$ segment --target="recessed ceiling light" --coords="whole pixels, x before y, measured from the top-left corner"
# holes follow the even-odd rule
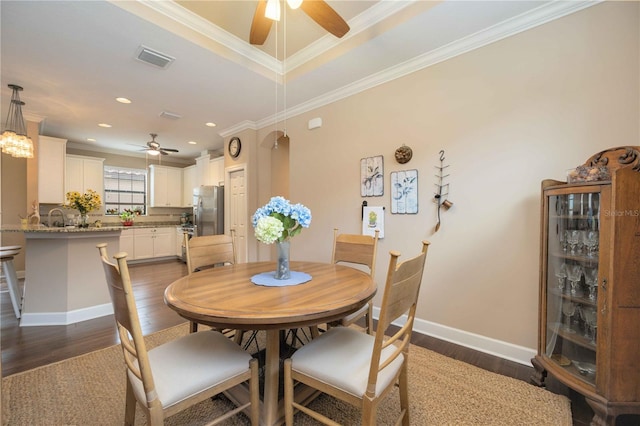
[[[195,145],[198,143],[194,141],[189,141],[188,144]]]
[[[116,101],[124,104],[130,104],[132,101],[127,98],[122,97],[118,97],[117,99],[116,97]]]
[[[92,138],[87,138],[87,141],[92,142],[96,142],[96,139]]]
[[[215,127],[216,125],[216,124],[212,122],[208,122],[207,121],[206,126],[211,127]]]
[[[111,128],[112,126],[112,125],[105,123],[99,123],[98,126],[106,128]]]

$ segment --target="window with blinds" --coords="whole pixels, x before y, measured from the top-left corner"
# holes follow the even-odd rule
[[[147,187],[147,172],[143,169],[136,169],[120,167],[104,166],[104,173],[105,198],[104,202],[106,215],[118,215],[125,211],[131,211],[138,212],[142,215],[146,215]]]

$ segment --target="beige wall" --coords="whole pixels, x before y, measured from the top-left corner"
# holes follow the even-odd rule
[[[313,215],[312,226],[292,241],[292,259],[329,261],[333,227],[338,227],[344,232],[361,232],[361,198],[359,192],[359,162],[362,157],[384,155],[384,196],[366,198],[370,206],[385,206],[385,237],[379,245],[377,283],[383,284],[391,248],[407,256],[418,254],[421,239],[432,241],[418,311],[418,329],[525,362],[536,347],[538,299],[540,181],[546,178],[564,179],[566,169],[582,164],[591,154],[612,146],[639,145],[640,12],[638,3],[607,2],[463,55],[351,97],[288,120],[287,128],[290,138],[290,200],[310,206]],[[419,176],[419,213],[415,215],[390,215],[389,172],[417,168]],[[436,210],[433,200],[440,149],[445,150],[453,209],[442,213],[442,228],[435,234]],[[404,143],[413,148],[414,158],[404,166],[397,163],[392,153]],[[307,131],[308,119],[322,117],[323,127]],[[259,194],[263,201],[273,194]]]

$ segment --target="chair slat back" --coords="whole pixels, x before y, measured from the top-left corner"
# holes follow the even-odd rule
[[[390,260],[381,307],[380,317],[377,325],[372,360],[370,368],[367,390],[367,394],[373,396],[375,392],[378,373],[395,359],[402,354],[407,355],[414,322],[420,286],[421,286],[428,248],[430,243],[424,240],[420,255],[398,264],[399,252],[390,251]],[[406,322],[399,330],[389,337],[385,337],[385,332],[392,322],[405,314],[407,315]],[[397,346],[396,351],[381,364],[380,362],[382,350],[393,344]]]
[[[379,234],[378,230],[375,231],[375,236],[354,234],[338,234],[338,229],[334,229],[334,243],[332,255],[332,263],[344,262],[358,264],[367,266],[370,271],[370,275],[373,277],[375,273],[375,264]]]
[[[231,230],[231,236],[227,235],[214,235],[194,237],[189,239],[185,232],[185,244],[188,272],[190,274],[201,268],[218,264],[236,264],[235,237],[234,230]]]
[[[113,306],[117,330],[119,335],[127,369],[142,382],[149,407],[157,400],[154,381],[151,372],[147,351],[142,332],[126,259],[127,254],[123,252],[113,255],[118,264],[109,263],[105,243],[98,245],[107,283]]]

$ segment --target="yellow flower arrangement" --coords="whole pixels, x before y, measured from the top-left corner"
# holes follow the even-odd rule
[[[85,194],[81,194],[76,191],[71,191],[66,193],[66,203],[64,207],[78,210],[82,216],[101,207],[101,198],[99,194],[89,188]]]

